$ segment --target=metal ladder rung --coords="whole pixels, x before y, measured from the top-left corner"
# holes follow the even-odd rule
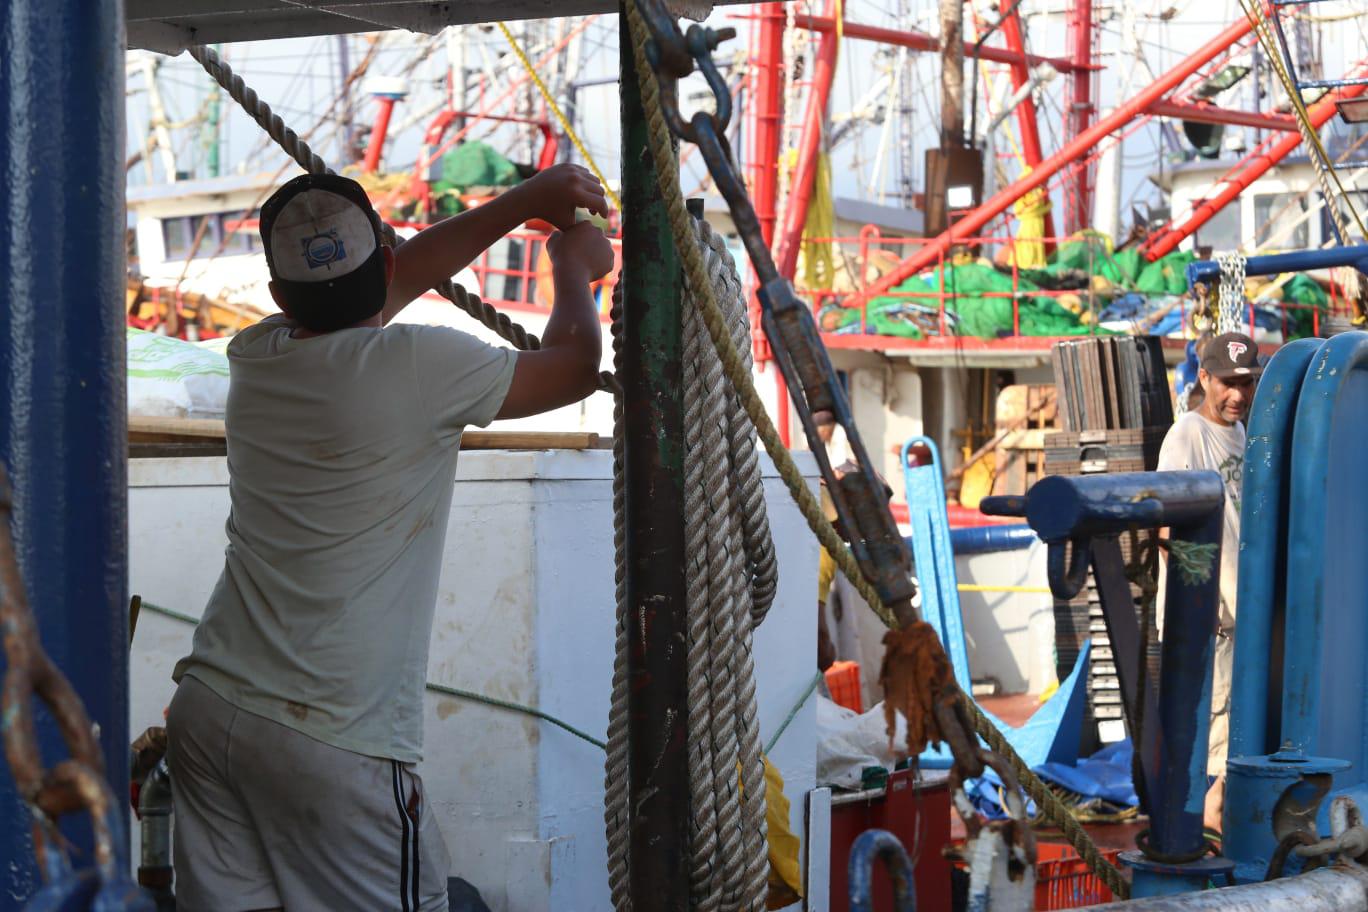
[[[1368,85],[1368,77],[1357,77],[1345,79],[1307,80],[1296,82],[1297,89],[1325,88],[1326,89],[1357,85]]]

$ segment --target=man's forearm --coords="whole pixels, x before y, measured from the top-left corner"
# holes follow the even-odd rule
[[[583,269],[561,267],[556,270],[554,280],[554,302],[551,314],[542,337],[542,348],[563,346],[576,348],[596,366],[601,356],[602,334],[596,306],[592,295],[588,273]]]
[[[522,224],[530,217],[526,194],[514,188],[486,203],[424,229],[396,249],[396,271],[387,296],[383,319],[386,324],[415,298],[456,274],[502,237]]]

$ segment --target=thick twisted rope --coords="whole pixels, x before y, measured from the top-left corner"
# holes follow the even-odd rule
[[[650,37],[634,3],[628,2],[628,12],[633,41],[633,53],[642,98],[649,125],[648,143],[661,185],[670,222],[684,267],[687,284],[696,299],[702,318],[720,358],[726,376],[736,389],[745,410],[813,533],[866,602],[890,626],[896,626],[896,619],[879,597],[876,588],[862,575],[857,561],[831,525],[771,421],[738,348],[729,335],[723,317],[711,290],[702,251],[694,244],[679,245],[678,239],[693,237],[692,221],[678,186],[678,166],[660,104],[659,87],[643,50]]]
[[[191,46],[188,51],[208,73],[258,124],[283,151],[310,174],[329,174],[334,172],[321,157],[292,129],[272,109],[212,48],[205,46]],[[436,286],[434,290],[519,350],[534,351],[540,348],[540,339],[477,296],[449,279]],[[382,221],[382,233],[387,244],[396,248],[402,243],[391,225]],[[613,374],[602,372],[599,378],[599,389],[611,391],[617,387]]]
[[[874,586],[863,576],[853,555],[831,526],[770,420],[737,347],[727,333],[722,315],[712,292],[701,252],[695,244],[680,242],[692,238],[691,222],[679,189],[678,168],[660,102],[658,83],[645,54],[650,35],[634,0],[626,2],[635,68],[648,125],[648,143],[689,287],[727,376],[810,528],[866,602],[889,627],[898,627],[892,612],[882,603]],[[1011,765],[1027,793],[1059,827],[1081,857],[1118,898],[1129,897],[1129,885],[1119,871],[1098,852],[1095,845],[1070,811],[1027,766],[968,694],[959,693],[959,699],[974,720],[976,732]]]
[[[620,390],[614,397],[613,469],[612,487],[615,597],[616,606],[615,653],[607,734],[607,754],[605,764],[605,825],[607,838],[609,887],[614,909],[623,912],[631,907],[629,888],[629,802],[630,788],[628,742],[628,683],[626,663],[623,659],[628,649],[627,626],[625,464],[624,399]],[[611,329],[615,371],[623,368],[623,336],[622,283],[615,285],[611,315]]]
[[[763,908],[768,882],[764,769],[755,686],[751,634],[770,607],[777,585],[777,566],[766,513],[755,432],[725,374],[701,318],[694,294],[685,295],[683,342],[685,589],[686,664],[689,750],[687,762],[691,800],[689,870],[692,907],[705,912],[750,912]],[[631,907],[627,889],[627,723],[625,545],[621,422],[615,435],[615,539],[617,546],[618,636],[609,724],[605,817],[609,848],[609,883],[614,905],[621,912]],[[728,332],[734,343],[744,343],[750,334],[742,282],[723,240],[706,223],[694,222],[698,246],[704,250],[712,291],[725,304]],[[614,301],[614,352],[621,350],[621,306]]]

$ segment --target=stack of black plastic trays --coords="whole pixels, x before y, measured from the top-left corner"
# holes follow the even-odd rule
[[[1110,336],[1063,341],[1052,346],[1052,359],[1063,431],[1045,435],[1045,469],[1048,474],[1071,475],[1149,471],[1156,469],[1159,449],[1173,417],[1162,345],[1157,337]],[[1085,587],[1071,600],[1054,600],[1056,667],[1061,680],[1070,673],[1085,642],[1092,640],[1091,664],[1086,684],[1088,703],[1081,748],[1086,755],[1100,743],[1119,740],[1127,735],[1115,662],[1095,582],[1090,571]],[[1120,546],[1128,564],[1132,563],[1136,546],[1149,553],[1152,531],[1122,535]],[[1141,587],[1133,582],[1130,587],[1138,617],[1142,615]],[[1157,637],[1151,628],[1149,664],[1153,668],[1158,656]]]

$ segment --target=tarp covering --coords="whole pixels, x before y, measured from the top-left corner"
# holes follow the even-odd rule
[[[940,315],[941,269],[933,269],[908,278],[885,295],[870,300],[863,311],[828,303],[817,314],[823,331],[846,334],[875,334],[917,339],[943,334],[991,339],[1009,336],[1068,336],[1133,330],[1162,335],[1183,331],[1184,307],[1170,306],[1186,292],[1186,267],[1197,258],[1193,252],[1175,252],[1149,263],[1137,249],[1113,250],[1110,239],[1088,230],[1060,244],[1049,263],[1034,269],[1021,260],[1014,280],[1010,265],[994,265],[985,260],[955,261],[944,267],[945,323]],[[1276,283],[1257,284],[1246,290],[1254,304],[1256,328],[1285,341],[1314,333],[1313,310],[1327,310],[1329,297],[1316,280],[1297,274],[1276,287]],[[1283,309],[1279,303],[1304,306]]]

